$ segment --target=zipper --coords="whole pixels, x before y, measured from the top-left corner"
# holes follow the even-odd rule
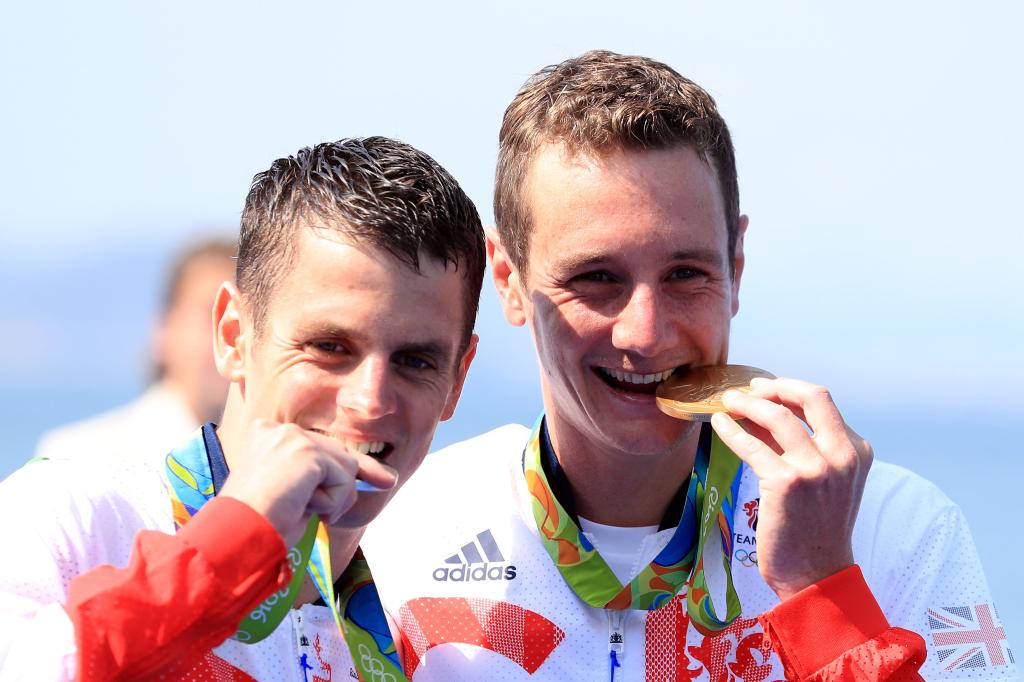
[[[625,623],[627,612],[626,610],[611,610],[607,610],[608,618],[608,639],[610,682],[614,682],[615,678],[615,669],[621,667],[621,660],[624,656],[624,645]]]

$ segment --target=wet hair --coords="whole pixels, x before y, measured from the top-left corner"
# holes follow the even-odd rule
[[[293,264],[297,245],[296,231],[314,224],[337,231],[342,237],[386,251],[416,272],[420,272],[420,258],[425,255],[460,271],[465,282],[463,301],[464,315],[463,344],[468,343],[475,323],[486,257],[481,221],[474,205],[452,176],[431,157],[407,144],[383,137],[351,138],[304,148],[292,156],[275,160],[269,169],[255,175],[241,217],[236,278],[240,292],[247,298],[258,334],[262,328],[275,287]]]

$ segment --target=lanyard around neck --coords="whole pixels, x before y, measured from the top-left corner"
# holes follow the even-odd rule
[[[359,551],[339,579],[339,594],[336,600],[331,570],[329,539],[326,525],[313,515],[301,540],[287,554],[294,575],[287,587],[271,595],[244,618],[233,638],[244,643],[256,643],[270,635],[287,615],[298,595],[305,568],[332,614],[352,657],[353,664],[362,679],[381,679],[405,681],[388,624],[366,561]],[[227,472],[222,452],[212,424],[207,424],[184,445],[169,453],[165,461],[175,526],[178,530],[195,515],[204,504],[214,497]]]
[[[584,535],[574,517],[554,494],[544,468],[544,419],[541,415],[524,449],[523,464],[527,486],[532,498],[533,515],[547,552],[568,585],[585,603],[596,608],[653,610],[663,606],[686,585],[687,607],[692,622],[704,635],[720,631],[740,615],[740,603],[732,581],[731,564],[733,541],[733,519],[741,469],[739,459],[712,433],[703,432],[687,490],[682,516],[669,542],[654,559],[625,585],[619,581],[596,549]],[[707,584],[705,561],[720,559],[726,578],[725,618],[720,618]]]

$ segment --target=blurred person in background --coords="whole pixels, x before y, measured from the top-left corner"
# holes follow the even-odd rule
[[[154,333],[152,353],[154,382],[132,402],[104,413],[48,431],[40,439],[35,454],[38,458],[57,459],[102,452],[106,455],[138,456],[146,452],[167,452],[204,422],[218,420],[229,384],[217,371],[213,360],[210,309],[218,287],[224,282],[234,280],[236,244],[232,239],[212,238],[192,244],[179,254],[170,269],[158,325]]]

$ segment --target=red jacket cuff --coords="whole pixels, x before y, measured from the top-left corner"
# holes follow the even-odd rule
[[[889,628],[888,621],[867,585],[859,567],[854,565],[828,577],[802,590],[759,617],[764,630],[769,636],[787,668],[797,673],[800,680],[808,677],[847,651],[880,634]]]
[[[286,584],[291,574],[286,555],[287,549],[281,536],[268,520],[243,502],[229,497],[216,497],[201,508],[194,518],[177,532],[178,538],[198,551],[209,564],[220,582],[234,587],[235,594],[244,594],[253,587],[252,581],[262,582],[266,580],[268,566],[280,564],[278,585]]]
[[[67,611],[75,629],[79,680],[152,679],[159,675],[164,679],[179,679],[209,651],[230,636],[246,613],[275,590],[286,584],[292,574],[282,538],[266,519],[238,500],[218,497],[207,504],[174,536],[146,529],[138,532],[128,566],[120,570],[108,565],[94,567],[70,581]]]

